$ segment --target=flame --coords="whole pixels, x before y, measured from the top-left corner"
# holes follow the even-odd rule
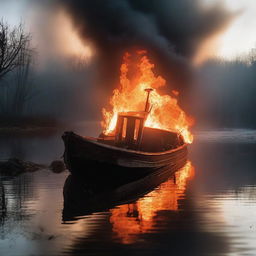
[[[154,65],[149,60],[144,51],[139,51],[136,56],[132,56],[128,53],[124,54],[123,62],[120,69],[120,87],[114,90],[109,104],[112,106],[112,110],[108,111],[103,107],[103,120],[102,125],[104,130],[103,133],[107,135],[114,134],[118,115],[119,112],[139,111],[143,111],[145,107],[146,93],[145,88],[154,88],[150,95],[150,104],[152,108],[144,126],[149,127],[178,132],[182,135],[186,143],[192,143],[193,139],[193,136],[189,130],[189,128],[193,123],[193,119],[187,116],[178,104],[177,96],[179,95],[179,92],[175,90],[172,91],[173,96],[167,95],[161,95],[159,92],[159,88],[165,86],[166,82],[164,78],[160,76],[156,76],[153,71]]]
[[[175,173],[175,178],[169,180],[161,184],[159,188],[156,189],[134,203],[129,204],[121,205],[111,210],[111,214],[110,221],[111,222],[113,231],[121,241],[122,243],[126,244],[130,244],[136,242],[139,234],[150,232],[156,223],[157,219],[157,212],[167,210],[173,211],[177,211],[179,206],[177,201],[184,198],[186,186],[188,180],[194,178],[194,168],[189,160],[185,166]]]

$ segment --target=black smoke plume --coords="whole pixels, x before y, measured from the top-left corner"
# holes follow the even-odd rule
[[[198,51],[204,41],[224,28],[232,19],[234,15],[226,10],[221,4],[216,4],[209,7],[204,6],[200,0],[85,0],[62,0],[60,2],[65,8],[72,19],[82,38],[91,41],[96,49],[101,68],[102,82],[105,85],[111,84],[115,87],[118,78],[119,66],[125,51],[130,51],[136,49],[146,49],[159,68],[159,72],[166,77],[172,89],[181,89],[187,85],[191,78],[191,61]]]

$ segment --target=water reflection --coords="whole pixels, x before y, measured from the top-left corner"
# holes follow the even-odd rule
[[[39,255],[48,255],[54,250],[58,250],[55,241],[59,236],[57,245],[63,244],[64,237],[59,227],[61,226],[61,218],[62,196],[61,192],[67,173],[55,174],[47,170],[43,170],[32,173],[26,173],[16,177],[0,176],[0,216],[1,220],[0,227],[0,255]]]
[[[6,204],[5,189],[1,181],[0,182],[0,225],[1,227],[4,223],[5,217],[6,217],[6,213],[7,209]]]
[[[174,174],[174,176],[167,181],[163,183],[155,190],[146,195],[135,202],[127,204],[121,205],[115,208],[110,210],[111,215],[110,218],[110,222],[112,225],[112,229],[120,239],[122,243],[127,244],[133,243],[137,241],[137,235],[148,232],[154,228],[155,217],[159,211],[164,211],[168,210],[173,211],[178,211],[178,200],[184,198],[184,194],[186,186],[187,180],[192,178],[194,175],[194,169],[191,162],[187,162],[185,166],[180,170]]]
[[[113,176],[99,179],[94,178],[89,180],[82,177],[70,175],[66,181],[63,189],[64,199],[63,220],[65,221],[74,219],[76,216],[87,215],[96,212],[107,210],[118,205],[122,205],[128,202],[137,202],[133,204],[143,205],[150,197],[155,200],[161,200],[161,196],[165,200],[172,200],[173,194],[168,191],[165,192],[166,188],[173,187],[175,180],[175,186],[181,190],[181,187],[188,175],[191,175],[193,169],[191,162],[187,162],[183,168],[178,171],[175,167],[169,166],[158,170],[148,175],[138,178],[134,178],[125,182],[122,180],[115,181]],[[168,179],[168,178],[175,173],[175,174],[168,184],[163,184],[154,192],[147,194],[152,190]],[[154,201],[151,199],[145,207],[149,206],[153,207]],[[143,201],[137,200],[143,196]],[[159,204],[159,201],[157,201],[155,206]],[[120,174],[123,170],[120,167]],[[133,207],[129,204],[127,204],[128,207]],[[112,213],[115,214],[115,209]],[[183,191],[185,188],[183,185]]]

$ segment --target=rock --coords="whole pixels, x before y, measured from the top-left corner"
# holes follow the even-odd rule
[[[13,158],[8,159],[10,160],[4,161],[0,161],[0,173],[1,175],[16,176],[25,172],[33,172],[43,168],[45,168],[45,166],[27,161],[24,161],[19,159]]]
[[[65,169],[66,171],[65,163],[64,165],[63,161],[59,160],[56,160],[52,162],[49,167],[50,169],[51,170],[55,173],[59,173],[64,171]]]
[[[63,172],[66,168],[64,163],[60,160],[56,160],[51,163],[49,167],[48,166],[35,163],[27,161],[25,161],[15,158],[10,158],[9,160],[5,161],[0,161],[0,175],[12,176],[16,176],[26,172],[33,172],[42,169],[49,169],[56,173],[59,173]]]

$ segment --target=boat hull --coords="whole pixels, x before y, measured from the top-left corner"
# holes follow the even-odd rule
[[[64,160],[67,167],[72,174],[77,174],[86,176],[91,178],[106,174],[109,178],[115,176],[116,179],[119,174],[119,178],[127,180],[127,178],[132,177],[138,178],[155,170],[168,166],[173,169],[177,169],[181,167],[185,164],[187,157],[187,145],[185,144],[170,150],[162,152],[154,152],[154,153],[130,150],[104,144],[99,142],[94,138],[82,137],[71,132],[66,132],[62,137],[65,145]],[[120,167],[122,168],[122,172],[120,172]]]

